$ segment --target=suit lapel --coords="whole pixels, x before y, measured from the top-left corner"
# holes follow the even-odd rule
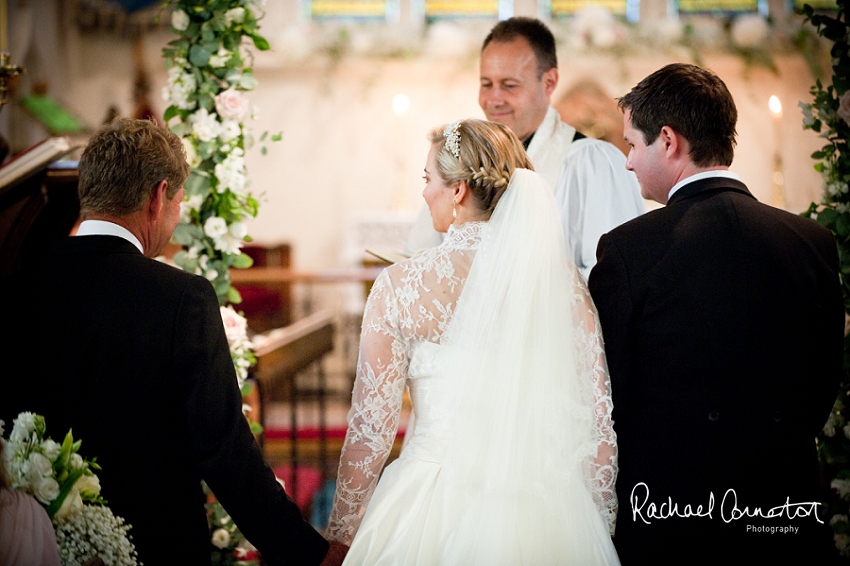
[[[712,177],[686,184],[682,188],[675,192],[668,202],[668,206],[697,196],[712,192],[727,191],[739,192],[754,199],[756,199],[742,182],[726,177]]]

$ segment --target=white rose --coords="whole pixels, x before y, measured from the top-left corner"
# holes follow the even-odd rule
[[[83,506],[83,502],[78,489],[74,486],[64,500],[58,511],[56,512],[55,516],[59,518],[67,517],[73,513],[82,510]]]
[[[215,106],[216,110],[221,117],[225,119],[235,120],[241,123],[248,117],[250,111],[250,107],[248,99],[242,92],[232,87],[218,94],[215,98]]]
[[[210,114],[205,108],[201,108],[189,117],[189,121],[192,125],[192,133],[197,136],[200,141],[209,142],[215,139],[218,135],[220,127],[216,114]]]
[[[236,7],[238,8],[233,8],[225,12],[224,19],[225,25],[229,26],[235,23],[242,23],[244,19],[245,13],[245,9],[241,7]]]
[[[178,9],[172,12],[171,17],[171,24],[173,28],[179,31],[183,31],[187,29],[190,22],[190,19],[187,13],[182,10]]]
[[[38,500],[44,504],[48,504],[58,497],[60,491],[60,487],[57,481],[51,477],[43,477],[33,485],[33,494]]]
[[[58,443],[50,439],[43,441],[41,447],[44,454],[51,462],[55,461],[59,454],[61,450],[61,445]]]
[[[204,231],[207,236],[214,239],[218,239],[227,233],[228,228],[225,219],[218,217],[212,216],[204,223]]]
[[[69,464],[72,470],[78,470],[84,466],[84,462],[82,458],[79,454],[75,453],[71,455]]]
[[[222,122],[219,136],[222,141],[226,142],[236,138],[242,133],[239,122],[227,119]]]
[[[839,97],[839,107],[837,111],[837,115],[844,120],[846,124],[850,125],[850,89]]]
[[[228,234],[216,241],[215,248],[228,254],[235,255],[240,253],[243,243],[241,238],[234,238],[232,235]]]
[[[101,492],[101,485],[98,477],[94,475],[82,475],[75,484],[75,488],[79,490],[81,496],[91,499],[97,497]]]
[[[47,457],[40,453],[34,452],[29,455],[29,465],[27,468],[27,474],[33,481],[37,478],[48,476],[52,476],[52,463]]]
[[[193,143],[187,138],[181,138],[182,143],[186,154],[186,158],[187,162],[192,169],[196,167],[202,162]]]
[[[26,441],[35,430],[35,415],[30,412],[21,412],[13,422],[13,429],[9,439],[13,442]]]
[[[247,236],[248,232],[247,224],[243,222],[235,222],[229,226],[229,233],[234,237],[241,239],[243,239]]]
[[[833,479],[830,484],[831,488],[837,491],[840,497],[844,498],[850,494],[850,480],[840,479]]]
[[[209,60],[209,66],[215,68],[219,68],[223,67],[230,58],[232,54],[227,50],[223,47],[220,47],[216,54],[211,56]]]
[[[212,544],[216,546],[217,548],[222,549],[226,548],[230,543],[230,534],[224,529],[218,529],[213,532],[212,539]]]

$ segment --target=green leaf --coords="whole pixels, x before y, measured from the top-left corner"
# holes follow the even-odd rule
[[[253,264],[253,259],[248,254],[244,253],[240,253],[236,258],[233,263],[233,267],[241,269],[245,269],[251,267]]]
[[[817,217],[817,222],[821,225],[827,228],[832,228],[832,227],[836,221],[838,214],[834,209],[830,208],[826,208],[820,212]]]
[[[239,83],[240,87],[246,90],[253,90],[257,85],[257,81],[253,74],[248,72],[244,72],[240,78]]]
[[[194,45],[190,48],[189,55],[189,62],[196,67],[203,67],[207,65],[212,54],[211,52],[198,45]]]
[[[258,34],[251,34],[251,37],[256,48],[261,51],[269,50],[270,46],[268,42],[265,38]]]
[[[280,133],[272,135],[271,140],[275,142],[281,141],[282,139],[283,134],[281,131]]]
[[[48,516],[52,519],[59,510],[79,478],[85,473],[85,465],[70,474],[60,487],[59,495],[48,505],[46,509]]]
[[[850,235],[850,214],[845,213],[838,216],[835,222],[835,230],[839,236],[844,237]]]
[[[164,119],[166,123],[172,118],[179,115],[179,109],[174,105],[170,105],[164,113]]]
[[[237,304],[241,303],[242,299],[241,295],[237,289],[231,286],[227,291],[227,303]]]

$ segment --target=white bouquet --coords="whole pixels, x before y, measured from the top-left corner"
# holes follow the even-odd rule
[[[61,562],[66,566],[86,564],[91,558],[98,557],[110,566],[134,566],[138,564],[136,551],[128,536],[129,526],[106,506],[100,492],[100,482],[93,470],[101,470],[95,459],[85,460],[78,452],[82,441],[74,441],[71,430],[66,435],[61,445],[45,435],[45,420],[43,416],[23,411],[14,421],[12,431],[6,443],[5,464],[12,488],[31,494],[44,506],[54,526]],[[3,421],[0,421],[0,438],[3,433]]]

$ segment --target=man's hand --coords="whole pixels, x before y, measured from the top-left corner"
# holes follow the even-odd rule
[[[337,541],[329,541],[330,546],[327,555],[319,566],[340,566],[342,563],[350,547]]]

